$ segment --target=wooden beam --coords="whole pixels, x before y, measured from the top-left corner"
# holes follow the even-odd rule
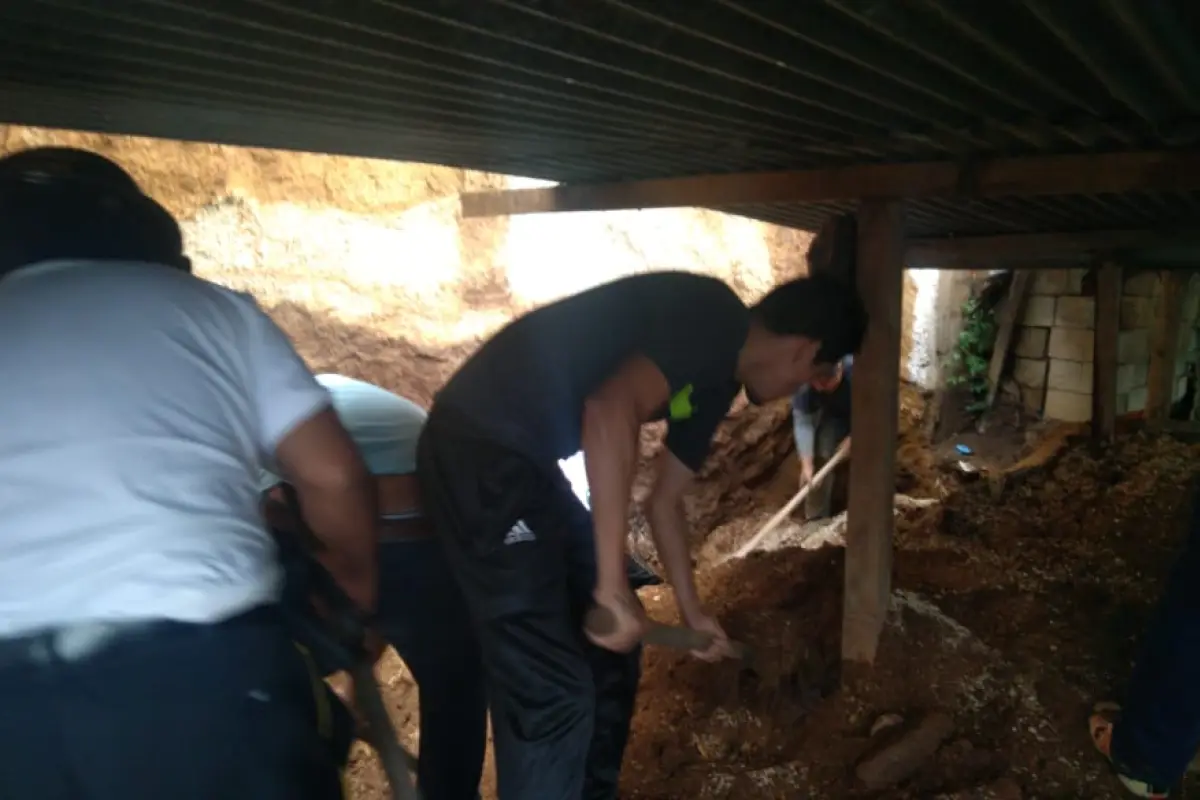
[[[710,175],[601,184],[560,185],[552,187],[462,194],[461,199],[463,217],[485,217],[519,214],[674,207],[725,207],[752,204],[854,201],[860,198],[900,197],[905,198],[960,197],[976,199],[1043,195],[1120,193],[1134,191],[1187,191],[1200,189],[1200,149],[998,159],[967,165],[949,161],[899,164],[874,164],[810,170]]]
[[[899,370],[905,215],[903,200],[867,200],[859,209],[856,284],[870,317],[865,343],[856,361],[852,393],[852,441],[849,514],[846,536],[845,583],[842,652],[845,661],[870,664],[874,661],[890,601],[894,520],[895,463],[899,402]]]
[[[1188,274],[1174,271],[1158,272],[1160,284],[1155,296],[1156,311],[1151,330],[1151,350],[1148,374],[1145,419],[1149,425],[1158,425],[1168,420],[1173,398],[1175,382],[1175,367],[1183,303]]]
[[[1200,234],[1194,230],[1162,231],[1143,229],[1065,232],[913,239],[909,241],[905,261],[909,268],[970,269],[995,268],[1013,265],[1029,268],[1059,266],[1068,263],[1091,263],[1096,255],[1132,249],[1192,244],[1200,248]]]
[[[1092,425],[1094,438],[1109,442],[1115,436],[1117,413],[1117,384],[1120,305],[1123,278],[1121,265],[1108,261],[1101,265],[1097,273],[1095,313],[1093,370],[1093,406]]]
[[[1008,293],[997,315],[997,331],[988,372],[988,391],[986,402],[988,408],[992,407],[999,388],[1001,375],[1009,352],[1016,323],[1019,317],[1032,276],[1028,270],[1017,270],[1013,275]]]

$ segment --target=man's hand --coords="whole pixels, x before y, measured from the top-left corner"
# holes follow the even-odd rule
[[[693,656],[704,661],[713,662],[732,657],[734,653],[727,635],[715,619],[702,612],[698,613],[694,612],[683,617],[686,625],[694,630],[712,635],[711,644],[705,650],[691,651]]]
[[[641,640],[645,629],[645,615],[644,610],[631,589],[627,585],[623,588],[616,588],[609,590],[597,587],[593,595],[596,605],[611,615],[612,628],[601,636],[585,627],[585,633],[590,641],[597,645],[613,652],[626,653],[634,649]]]
[[[811,482],[814,474],[814,462],[811,457],[805,458],[800,458],[800,475],[799,486],[803,487]]]

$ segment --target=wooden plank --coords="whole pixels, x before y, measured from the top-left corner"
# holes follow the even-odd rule
[[[1063,194],[1095,194],[1137,191],[1187,191],[1200,189],[1200,149],[997,159],[968,166],[954,161],[857,165],[825,169],[695,176],[604,184],[562,185],[551,187],[461,194],[462,215],[466,218],[538,213],[673,207],[723,207],[769,203],[816,203],[892,197],[915,198],[940,197],[992,198]]]
[[[967,269],[999,268],[1018,264],[1022,269],[1091,263],[1099,253],[1106,255],[1113,251],[1190,244],[1200,247],[1200,233],[1194,230],[1162,231],[1147,229],[1118,230],[910,239],[907,247],[906,265],[911,268]]]
[[[1097,271],[1094,338],[1093,383],[1093,413],[1092,417],[1093,437],[1107,442],[1115,436],[1117,413],[1117,383],[1120,304],[1123,278],[1121,265],[1107,260]]]
[[[856,361],[852,393],[852,442],[849,511],[846,539],[845,581],[842,655],[848,662],[873,663],[890,601],[894,515],[895,460],[899,404],[899,373],[905,213],[903,200],[866,200],[859,209],[856,284],[871,319],[862,350]]]
[[[1000,384],[1000,380],[1008,355],[1017,321],[1020,315],[1032,276],[1029,270],[1018,270],[1014,272],[1008,293],[997,315],[997,331],[988,372],[989,387],[986,402],[988,408],[992,407]]]
[[[1175,366],[1184,297],[1188,274],[1174,271],[1163,271],[1159,273],[1160,285],[1155,297],[1156,312],[1151,330],[1151,348],[1148,378],[1145,417],[1148,424],[1155,425],[1165,422],[1169,416],[1175,381]]]

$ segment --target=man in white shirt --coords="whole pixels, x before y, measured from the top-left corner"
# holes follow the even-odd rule
[[[376,481],[380,502],[379,597],[375,628],[406,662],[418,686],[420,713],[418,785],[425,800],[476,800],[484,761],[487,711],[482,660],[463,597],[441,546],[426,518],[418,495],[415,471],[417,442],[428,414],[420,406],[376,385],[329,373],[316,378],[331,394],[334,409],[354,440]],[[299,528],[280,478],[269,474],[264,476],[266,518],[283,542],[294,541]],[[284,548],[297,559],[289,562],[288,610],[300,620],[299,631],[319,624],[309,598],[313,588],[305,584],[305,555],[294,548]],[[305,638],[324,673],[336,672],[347,654],[325,652],[322,641]],[[348,688],[342,694],[348,703],[353,694]]]
[[[325,546],[326,567],[365,613],[374,611],[376,590],[375,489],[355,446],[330,407],[330,400],[281,332],[250,298],[192,277],[177,223],[115,164],[85,151],[47,147],[0,158],[0,608],[0,797],[81,800],[253,798],[257,800],[323,800],[342,796],[337,768],[317,730],[317,689],[322,688],[288,634],[278,603],[282,576],[274,541],[261,520],[258,478],[263,467],[276,468],[294,484],[311,528]]]

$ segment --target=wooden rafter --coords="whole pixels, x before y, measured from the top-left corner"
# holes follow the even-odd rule
[[[860,165],[826,169],[700,176],[588,185],[573,185],[462,194],[463,217],[483,217],[536,213],[696,206],[721,208],[752,204],[837,202],[871,198],[906,198],[957,197],[978,199],[1061,194],[1099,194],[1138,191],[1188,191],[1200,189],[1200,150],[1183,150],[1011,158],[964,164],[948,162]]]

